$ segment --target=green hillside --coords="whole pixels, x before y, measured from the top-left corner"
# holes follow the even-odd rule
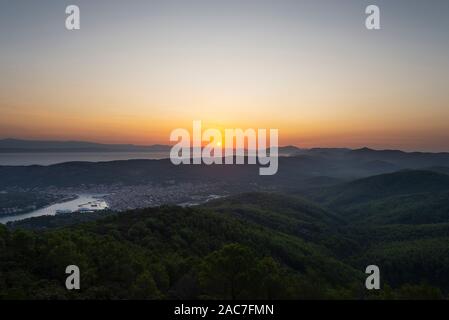
[[[353,224],[350,219],[298,197],[269,193],[249,193],[214,201],[203,206],[188,208],[168,206],[131,211],[102,217],[93,216],[94,221],[79,224],[75,214],[63,219],[57,216],[37,218],[6,227],[0,226],[0,298],[74,299],[83,298],[112,299],[222,299],[410,299],[443,298],[449,295],[449,268],[448,257],[449,229],[447,223],[423,224]],[[377,264],[381,268],[382,288],[381,292],[368,292],[364,287],[364,270],[368,264]],[[82,271],[82,291],[70,292],[64,289],[65,266],[76,263]],[[34,226],[48,231],[27,231],[21,228]]]
[[[5,298],[172,298],[272,298],[322,298],[333,297],[338,290],[348,291],[354,284],[361,283],[362,273],[328,255],[326,249],[319,245],[247,220],[201,208],[160,207],[152,209],[138,210],[116,215],[90,223],[46,232],[35,232],[20,230],[10,231],[0,225],[0,297]],[[77,264],[83,272],[83,290],[77,294],[66,291],[62,285],[65,278],[64,270],[68,264]],[[242,279],[235,283],[248,282],[239,289],[227,288],[230,276]],[[239,270],[235,271],[233,265],[241,263],[242,259],[246,262]],[[217,259],[225,261],[224,266],[216,264]]]
[[[449,222],[449,191],[434,193],[421,193],[389,197],[384,199],[376,200],[371,201],[356,205],[348,206],[344,207],[345,216],[350,219],[358,223],[369,224],[428,224]]]
[[[356,180],[351,182],[328,188],[324,188],[315,194],[311,193],[314,199],[324,200],[327,204],[340,206],[374,200],[392,196],[426,192],[435,192],[449,190],[449,176],[445,174],[423,170],[404,170],[388,174],[384,174]]]
[[[273,193],[245,193],[223,199],[215,200],[205,205],[216,212],[235,217],[241,220],[263,225],[264,227],[298,237],[305,240],[322,245],[330,250],[327,254],[333,254],[342,251],[350,250],[352,244],[351,240],[338,233],[338,229],[346,224],[344,219],[312,202],[300,197],[289,195],[284,195]]]
[[[415,206],[419,206],[418,202],[432,202],[442,197],[432,198],[426,198],[423,194],[431,195],[436,193],[442,195],[445,191],[449,191],[449,175],[425,170],[405,170],[389,174],[384,174],[361,179],[331,187],[311,190],[308,193],[308,197],[324,205],[329,208],[343,213],[375,210],[375,208],[370,208],[380,206],[380,214],[393,211],[395,206],[397,207],[399,201],[401,208],[408,211],[408,205]],[[409,202],[415,202],[413,197],[406,198],[411,195],[420,195],[415,203],[409,204]],[[398,200],[394,197],[403,197]]]

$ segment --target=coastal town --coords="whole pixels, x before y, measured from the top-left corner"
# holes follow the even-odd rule
[[[11,190],[2,190],[2,195],[9,196],[13,194],[21,199],[21,205],[17,204],[5,205],[0,209],[0,217],[14,216],[14,220],[31,217],[48,214],[61,214],[73,212],[88,212],[109,209],[113,211],[122,211],[140,208],[159,206],[165,204],[185,206],[196,205],[225,196],[229,193],[223,185],[219,183],[176,183],[172,181],[168,181],[163,184],[125,185],[118,184],[114,185],[94,185],[63,188],[49,187],[39,190],[15,188]],[[26,198],[34,199],[27,202],[22,200]]]

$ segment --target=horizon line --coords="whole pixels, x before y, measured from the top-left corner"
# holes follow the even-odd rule
[[[170,144],[156,143],[145,145],[141,144],[127,143],[109,143],[86,140],[79,140],[71,139],[65,140],[43,139],[28,139],[9,137],[4,138],[0,138],[0,142],[10,140],[14,141],[31,142],[59,143],[85,143],[102,145],[107,146],[130,146],[143,148],[146,147],[152,147],[156,146],[171,147],[176,144]],[[308,147],[300,147],[294,144],[279,145],[278,148],[287,148],[292,147],[301,150],[326,149],[345,149],[354,151],[359,150],[386,151],[398,151],[406,153],[449,153],[449,151],[421,151],[423,150],[408,151],[398,148],[399,149],[389,148],[374,148],[367,145],[360,147],[356,148],[340,146],[336,147],[324,147],[320,146]],[[0,145],[0,149],[28,149],[39,150],[38,148],[34,149],[32,148],[20,147],[12,148],[14,147],[2,148]],[[143,152],[141,151],[132,151],[135,152]],[[130,152],[128,151],[120,151],[123,152]],[[246,147],[244,150],[248,150]],[[221,148],[224,150],[226,148]],[[232,148],[235,150],[237,148]]]

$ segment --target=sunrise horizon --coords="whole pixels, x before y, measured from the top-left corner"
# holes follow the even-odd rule
[[[445,87],[449,80],[448,42],[444,31],[449,24],[443,13],[448,2],[438,1],[430,9],[422,3],[415,3],[414,10],[404,10],[405,2],[379,1],[378,5],[385,11],[380,31],[367,30],[364,23],[365,4],[355,1],[336,3],[323,1],[309,2],[286,1],[281,5],[265,0],[256,5],[237,1],[211,2],[198,0],[188,4],[179,1],[172,5],[156,1],[136,1],[128,5],[115,1],[103,3],[79,0],[78,5],[83,13],[80,30],[68,31],[64,25],[65,4],[46,1],[29,5],[34,10],[20,10],[23,5],[11,5],[0,12],[2,54],[0,64],[3,76],[0,81],[0,137],[15,137],[29,139],[82,140],[112,143],[167,144],[171,130],[181,127],[189,127],[194,119],[202,120],[207,128],[274,128],[279,130],[279,144],[288,145],[391,149],[418,151],[449,151],[449,93]],[[425,14],[419,17],[421,10],[433,14],[431,19]]]

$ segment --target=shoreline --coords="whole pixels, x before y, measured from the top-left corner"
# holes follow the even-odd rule
[[[41,214],[34,216],[33,213],[37,213],[53,206],[67,203],[78,200],[82,197],[90,197],[96,201],[100,201],[104,202],[105,206],[104,208],[100,208],[90,209],[93,211],[100,211],[109,208],[108,202],[104,199],[105,194],[77,194],[70,197],[70,199],[65,201],[61,201],[61,200],[35,210],[24,213],[17,214],[11,215],[0,216],[0,223],[5,225],[10,222],[18,221],[34,217],[49,215],[56,215],[56,209],[54,213],[46,214]],[[80,211],[84,210],[76,210],[68,209],[73,212]],[[76,209],[80,209],[79,204],[78,204]],[[88,202],[81,204],[82,205],[89,203],[90,202]]]
[[[31,210],[24,211],[17,213],[2,215],[0,215],[0,220],[3,218],[8,217],[12,217],[30,213],[35,211],[44,209],[49,207],[53,205],[59,204],[75,200],[79,198],[79,195],[73,195],[70,197],[61,199],[57,201],[53,202],[41,207],[37,207]]]

